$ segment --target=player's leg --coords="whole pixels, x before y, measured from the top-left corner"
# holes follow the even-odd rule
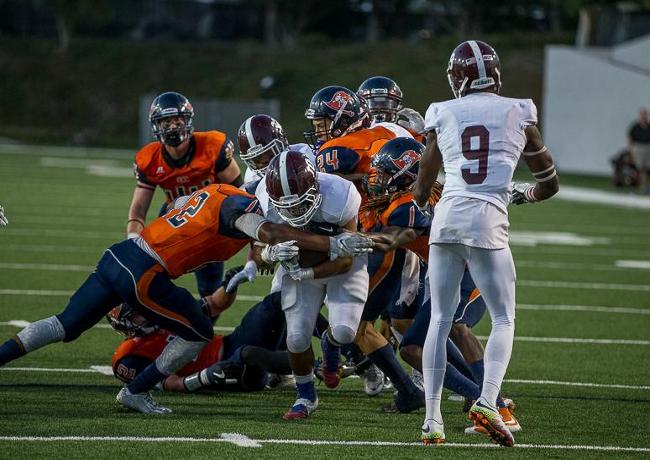
[[[16,335],[0,346],[0,366],[48,344],[60,341],[69,342],[74,340],[84,332],[102,319],[114,306],[120,303],[121,299],[110,284],[102,275],[108,270],[120,270],[113,266],[111,258],[104,255],[98,264],[96,271],[91,274],[70,299],[65,309],[57,315],[37,321],[27,326]]]
[[[171,411],[156,404],[147,393],[159,382],[180,369],[196,357],[203,348],[213,337],[212,323],[190,292],[173,284],[164,270],[157,264],[137,276],[136,291],[131,299],[125,299],[145,317],[154,323],[175,334],[176,338],[169,342],[156,361],[146,368],[128,385],[118,395],[118,401],[126,407],[145,413],[167,413]]]
[[[460,299],[460,284],[464,270],[467,247],[457,244],[431,244],[429,251],[429,281],[431,300],[431,316],[423,351],[422,362],[425,387],[426,411],[425,422],[422,428],[422,440],[426,443],[433,443],[444,442],[443,420],[440,407],[443,384],[447,361],[446,347],[454,312]]]
[[[312,332],[325,295],[325,286],[319,281],[296,281],[285,275],[282,281],[282,306],[285,316],[287,328],[287,337],[286,341],[290,364],[296,381],[297,399],[287,413],[282,417],[286,420],[290,420],[307,418],[316,408],[319,403],[314,384],[313,366],[314,356],[311,344]]]
[[[482,425],[493,440],[503,445],[510,446],[514,444],[514,440],[498,411],[496,403],[512,352],[515,324],[515,285],[516,273],[510,249],[506,248],[497,250],[489,250],[471,247],[471,256],[469,260],[469,269],[486,303],[492,322],[492,328],[485,350],[484,364],[485,372],[481,396],[470,411],[470,416],[476,424]]]
[[[336,387],[340,381],[340,359],[341,347],[353,343],[355,339],[363,310],[363,306],[368,296],[368,286],[367,257],[363,256],[354,258],[351,268],[345,273],[325,279],[327,296],[326,302],[330,327],[321,340],[323,359],[322,373],[325,384],[331,388]]]

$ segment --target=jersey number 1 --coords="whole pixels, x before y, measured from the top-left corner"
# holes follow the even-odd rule
[[[196,194],[189,199],[187,203],[180,212],[166,219],[173,228],[179,228],[187,223],[188,219],[196,215],[203,206],[210,195],[207,191],[203,191],[203,192]]]
[[[481,125],[476,125],[465,128],[461,135],[462,149],[463,156],[469,160],[478,160],[478,169],[475,173],[469,168],[461,168],[463,178],[467,184],[474,185],[483,183],[487,177],[488,158],[489,148],[489,141],[490,137],[489,132],[485,126]],[[471,142],[472,138],[478,138],[478,148],[472,149]]]

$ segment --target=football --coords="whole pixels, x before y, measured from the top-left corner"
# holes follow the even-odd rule
[[[310,251],[305,251],[301,250],[299,254],[299,265],[304,268],[308,268],[316,266],[328,260],[329,260],[329,254],[324,252]]]

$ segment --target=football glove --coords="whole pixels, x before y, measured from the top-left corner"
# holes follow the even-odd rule
[[[249,260],[245,265],[242,270],[233,275],[230,279],[225,289],[226,293],[232,293],[237,289],[238,285],[247,281],[250,282],[254,282],[256,278],[257,270],[257,266],[254,260]]]
[[[297,281],[314,279],[314,272],[313,268],[304,268],[299,266],[298,262],[297,257],[289,261],[281,262],[287,273],[292,279]]]
[[[358,256],[364,254],[372,252],[374,244],[370,239],[357,233],[351,233],[342,233],[333,237],[330,237],[330,259],[335,260],[340,257]]]
[[[8,221],[4,214],[4,210],[2,206],[0,206],[0,227],[3,227],[7,225],[8,223]]]
[[[297,256],[299,252],[299,248],[295,245],[296,241],[294,239],[289,241],[283,242],[273,245],[267,245],[263,250],[261,254],[262,260],[267,263],[279,262],[289,260]]]
[[[535,185],[528,183],[520,183],[514,182],[510,202],[512,204],[519,205],[527,203],[532,203],[538,201],[533,192],[534,191]]]

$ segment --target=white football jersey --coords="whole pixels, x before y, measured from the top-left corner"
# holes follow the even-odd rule
[[[315,165],[315,156],[313,151],[309,145],[305,143],[298,143],[296,144],[292,144],[289,146],[289,150],[296,151],[302,153],[305,158],[313,165]],[[253,170],[251,168],[247,168],[244,174],[244,180],[243,178],[244,185],[260,180],[263,176],[258,174]]]
[[[437,142],[443,158],[445,174],[445,183],[443,196],[451,197],[455,196],[480,199],[493,204],[506,213],[510,197],[513,172],[526,143],[525,128],[537,124],[537,110],[531,99],[520,99],[508,98],[487,92],[478,92],[457,99],[431,104],[426,113],[425,124],[425,131],[436,130]]]
[[[325,173],[317,173],[317,178],[319,185],[319,192],[322,196],[321,205],[314,215],[310,223],[325,224],[322,230],[327,233],[344,225],[357,217],[362,198],[353,183],[337,175]],[[270,202],[266,187],[266,183],[263,179],[258,185],[255,194],[266,218],[273,223],[285,223]]]

